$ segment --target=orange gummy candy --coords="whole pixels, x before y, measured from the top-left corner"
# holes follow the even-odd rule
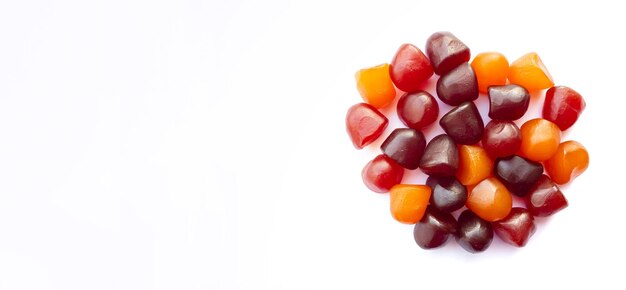
[[[392,102],[396,95],[395,88],[389,74],[389,63],[359,70],[355,75],[358,90],[364,101],[377,108],[382,108]]]
[[[459,167],[456,174],[457,179],[464,185],[473,185],[490,176],[493,170],[493,161],[482,147],[471,145],[459,145]]]
[[[529,91],[535,91],[552,87],[554,83],[550,74],[538,55],[537,53],[532,52],[522,56],[511,64],[508,73],[508,78],[511,83],[519,85],[525,88]]]
[[[511,194],[505,186],[495,177],[489,177],[476,185],[469,194],[466,205],[469,209],[484,220],[492,222],[500,220],[506,217],[509,213],[512,207],[512,198]]]
[[[505,85],[509,68],[509,62],[503,54],[495,52],[484,52],[486,53],[481,53],[475,56],[471,64],[472,67],[476,75],[478,83],[479,91],[483,93],[488,93],[488,87],[494,85]]]
[[[537,118],[528,121],[522,125],[520,129],[522,140],[520,149],[522,154],[529,159],[535,161],[545,161],[552,157],[556,152],[559,145],[561,131],[557,125],[547,120],[541,118]]]
[[[392,187],[390,191],[390,207],[392,215],[398,222],[409,224],[415,224],[422,218],[426,209],[427,208],[431,193],[431,187],[424,185],[399,184]]]
[[[560,184],[564,184],[572,180],[584,172],[587,168],[589,164],[589,156],[587,151],[583,145],[575,141],[568,141],[561,143],[553,156],[545,162],[545,169],[555,183]]]

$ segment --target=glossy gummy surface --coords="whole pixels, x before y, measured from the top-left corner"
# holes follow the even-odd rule
[[[509,66],[508,60],[506,58],[503,54],[495,52],[484,52],[475,56],[471,63],[471,65],[477,77],[479,91],[482,93],[487,93],[489,86],[501,85],[505,85],[506,83]]]
[[[394,185],[398,184],[402,181],[404,170],[402,167],[382,154],[377,156],[372,160],[366,164],[362,171],[362,178],[365,185],[371,190],[375,192],[382,193],[388,192]]]
[[[488,88],[488,95],[490,102],[489,117],[493,119],[504,120],[516,120],[520,118],[524,115],[528,108],[530,100],[530,94],[525,88],[518,85],[510,84],[512,85],[494,86]]]
[[[441,134],[433,138],[426,147],[420,161],[419,167],[425,174],[433,176],[453,176],[456,172],[459,166],[459,153],[457,147],[452,138],[445,134]]]
[[[462,208],[465,204],[467,200],[467,188],[454,177],[434,177],[432,176],[427,179],[426,183],[432,190],[430,201],[430,206],[438,210],[445,212],[452,212]]]
[[[434,97],[427,92],[423,91],[415,91],[417,92],[403,94],[398,101],[397,108],[398,117],[407,127],[418,130],[430,125],[437,120],[439,113],[439,106]]]
[[[569,128],[576,122],[586,106],[586,104],[582,96],[577,92],[569,87],[561,86],[557,86],[549,89],[546,93],[542,114],[543,118],[553,122],[563,131],[567,130]]]
[[[530,192],[525,198],[525,201],[527,208],[533,216],[546,217],[552,215],[568,206],[567,200],[557,185],[546,175],[542,175]]]
[[[470,49],[460,40],[450,32],[436,32],[427,39],[426,46],[426,52],[429,59],[434,70],[437,75],[443,75],[462,63],[470,61]]]
[[[544,161],[552,157],[556,152],[559,146],[561,133],[558,127],[553,123],[545,119],[537,118],[528,121],[521,126],[520,131],[522,135],[522,142],[520,148],[522,155],[527,158],[534,161]]]
[[[428,205],[431,193],[431,188],[424,185],[402,184],[394,185],[390,190],[390,210],[393,217],[399,222],[409,224],[415,224],[421,219]]]
[[[585,147],[581,144],[575,141],[567,141],[560,144],[555,153],[550,159],[545,162],[546,170],[554,182],[558,184],[564,184],[569,182],[583,173],[588,168],[589,162],[589,155]]]
[[[513,62],[509,67],[508,78],[511,83],[520,85],[531,91],[535,91],[552,87],[554,83],[550,74],[537,53],[532,52],[522,56]]]
[[[382,144],[381,147],[382,152],[388,157],[396,162],[401,166],[408,169],[417,169],[424,150],[426,145],[425,139],[423,135],[420,131],[408,128],[398,128],[393,131]]]
[[[389,74],[389,64],[382,64],[380,65],[359,70],[355,75],[357,89],[365,102],[368,103],[377,108],[383,108],[394,100],[396,93],[395,88]]]
[[[464,185],[472,185],[477,183],[488,177],[492,174],[494,164],[492,159],[482,147],[470,145],[462,145],[458,147],[459,149],[459,168],[456,175],[457,179]]]
[[[390,65],[390,76],[396,87],[403,91],[408,92],[417,91],[422,83],[430,78],[433,74],[433,70],[429,60],[421,50],[412,44],[402,44],[396,53]]]
[[[413,234],[416,243],[423,249],[434,249],[443,246],[448,241],[449,237],[455,234],[457,229],[457,222],[451,214],[439,211],[430,207],[428,207],[421,220],[415,225]]]
[[[346,117],[346,129],[355,147],[359,150],[372,143],[380,144],[381,154],[369,162],[362,170],[363,183],[374,192],[389,192],[390,215],[400,223],[413,224],[414,241],[423,249],[433,249],[443,246],[453,234],[459,245],[471,253],[482,252],[490,246],[495,233],[504,243],[523,248],[537,230],[536,219],[552,215],[569,205],[558,185],[570,182],[589,167],[589,153],[580,143],[573,141],[561,142],[562,134],[577,122],[586,105],[582,95],[567,86],[555,86],[552,77],[536,52],[527,53],[510,63],[504,54],[496,52],[484,52],[472,57],[469,47],[449,32],[435,32],[428,38],[423,52],[416,45],[401,44],[390,63],[359,70],[355,76],[358,90],[365,102],[351,106]],[[395,114],[404,125],[396,123],[390,131],[386,129]],[[405,169],[412,170],[410,180],[402,181]],[[542,104],[541,119],[536,115],[538,102]],[[525,116],[532,102],[532,116]],[[425,185],[419,180],[426,175]],[[440,134],[436,121],[444,132]],[[488,99],[479,99],[484,94]]]
[[[442,117],[439,122],[444,131],[458,144],[462,144],[469,145],[474,144],[480,141],[482,137],[484,129],[484,124],[482,119],[478,110],[473,102],[465,102],[451,110]]]
[[[520,130],[515,123],[510,121],[492,120],[485,127],[482,139],[483,148],[493,157],[501,157],[513,155],[518,151],[521,145],[521,135]]]
[[[477,79],[472,67],[467,63],[462,63],[438,79],[436,87],[437,96],[445,103],[452,106],[456,106],[466,101],[472,101],[477,99],[479,93]]]
[[[388,124],[388,119],[374,107],[365,103],[360,103],[352,106],[348,111],[346,118],[346,128],[348,133],[355,148],[360,149],[376,140],[382,133]]]
[[[493,229],[491,223],[488,222],[482,219],[469,210],[465,210],[460,214],[457,224],[457,234],[456,238],[459,245],[467,251],[473,253],[481,252],[487,249],[490,245],[493,239]]]
[[[519,207],[514,207],[506,218],[493,223],[493,229],[497,236],[506,243],[519,247],[525,246],[529,239],[534,233],[536,229],[533,216],[527,209]]]
[[[466,204],[467,208],[483,219],[490,222],[501,220],[508,215],[512,207],[512,198],[511,194],[505,186],[495,177],[489,177],[479,183],[470,191]]]
[[[514,194],[521,197],[525,196],[534,185],[543,173],[543,167],[540,163],[532,161],[516,155],[514,155],[507,157],[498,159],[495,164],[495,176]]]

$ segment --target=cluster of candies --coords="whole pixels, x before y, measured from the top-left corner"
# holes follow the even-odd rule
[[[390,192],[391,215],[401,223],[415,224],[414,239],[421,248],[430,249],[443,246],[452,235],[462,247],[470,252],[481,252],[488,248],[495,232],[503,241],[519,247],[524,246],[535,230],[534,217],[550,216],[569,205],[558,186],[569,182],[587,169],[589,161],[587,150],[579,143],[574,141],[561,142],[561,132],[571,127],[585,108],[585,103],[581,95],[569,87],[555,86],[549,73],[536,53],[529,53],[509,64],[504,55],[492,52],[477,54],[470,64],[470,49],[450,32],[436,32],[426,41],[426,55],[414,45],[405,44],[400,47],[391,63],[359,70],[356,74],[357,88],[364,101],[351,107],[346,116],[347,131],[355,147],[360,149],[376,140],[388,125],[388,118],[378,110],[388,105],[396,98],[396,88],[404,92],[397,103],[397,112],[400,119],[408,128],[396,128],[381,145],[382,153],[366,164],[362,172],[363,181],[370,190],[381,193]],[[444,103],[454,107],[439,119],[439,124],[445,132],[427,142],[421,130],[435,123],[439,115],[439,104],[431,94],[420,89],[434,73],[440,76],[436,85],[436,95]],[[531,92],[547,89],[541,118],[531,119],[518,127],[514,121],[520,119],[527,111]],[[419,169],[429,176],[425,185],[401,184],[405,169]],[[488,95],[490,107],[488,115],[491,121],[485,126],[474,102],[482,92]],[[513,195],[523,198],[527,208],[513,207]],[[456,219],[451,213],[464,209]]]

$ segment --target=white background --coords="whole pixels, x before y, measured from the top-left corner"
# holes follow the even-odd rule
[[[618,1],[543,1],[519,3],[463,1],[342,2],[334,1],[12,1],[0,1],[0,289],[422,289],[430,285],[448,288],[500,287],[515,288],[543,287],[623,288],[624,241],[623,184],[624,28],[626,24]],[[412,227],[395,222],[389,214],[388,196],[369,192],[361,182],[360,170],[378,151],[379,142],[361,151],[354,150],[344,130],[346,108],[360,100],[352,76],[357,69],[390,61],[400,43],[411,42],[422,48],[427,37],[439,29],[453,31],[473,52],[500,51],[511,61],[529,51],[538,51],[557,83],[573,87],[586,97],[587,109],[572,130],[563,136],[584,143],[591,155],[590,169],[570,186],[562,187],[571,205],[553,217],[538,222],[538,230],[525,248],[515,249],[497,240],[484,254],[471,255],[452,242],[436,251],[423,251],[413,243]],[[405,182],[424,182],[421,172],[405,177]],[[484,96],[477,102],[486,113]],[[385,135],[399,123],[394,118]],[[541,106],[541,93],[532,103]],[[428,139],[438,131],[426,130]],[[535,109],[525,117],[538,116]]]

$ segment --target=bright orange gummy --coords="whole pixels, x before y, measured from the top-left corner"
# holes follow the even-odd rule
[[[584,172],[587,168],[589,164],[589,156],[587,151],[583,145],[575,141],[568,141],[561,143],[553,156],[545,162],[545,169],[555,183],[560,184],[564,184],[572,180]]]
[[[482,147],[471,145],[459,145],[459,167],[456,174],[457,179],[464,185],[473,185],[490,176],[493,170],[493,161]]]
[[[520,131],[522,136],[522,140],[520,150],[522,155],[533,161],[544,161],[550,159],[556,152],[559,145],[561,131],[557,125],[547,120],[541,118],[537,118],[528,121],[521,126]]]
[[[500,220],[506,217],[509,213],[512,207],[512,198],[511,194],[505,186],[495,177],[489,177],[477,184],[469,193],[466,205],[469,209],[484,220],[492,222]]]
[[[528,90],[533,91],[550,88],[554,85],[553,79],[537,53],[532,52],[522,56],[511,64],[509,69],[508,76],[510,83],[522,86]]]
[[[431,193],[431,187],[424,185],[399,184],[392,187],[390,191],[390,207],[392,215],[398,222],[409,224],[415,224],[422,218],[426,209],[427,208]]]
[[[494,85],[505,85],[509,68],[509,62],[503,54],[495,52],[484,52],[486,53],[481,53],[475,56],[471,64],[472,68],[476,75],[480,92],[484,93],[488,93],[488,87]]]
[[[382,108],[392,102],[396,95],[395,88],[389,74],[389,63],[359,70],[355,75],[358,90],[364,101],[377,108]]]

